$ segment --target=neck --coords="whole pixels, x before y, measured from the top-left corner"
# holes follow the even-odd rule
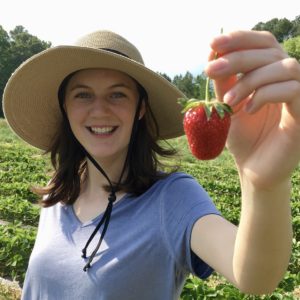
[[[79,196],[74,204],[74,209],[77,216],[81,222],[84,222],[92,219],[98,215],[102,212],[104,212],[107,207],[109,193],[102,187],[109,184],[107,180],[98,170],[90,160],[87,160],[87,176],[81,188],[81,192]],[[112,182],[118,182],[124,164],[115,164],[109,165],[101,163],[98,162],[101,167]],[[116,199],[117,201],[121,199],[125,193],[121,191],[116,194]],[[126,176],[126,173],[123,175]]]
[[[103,185],[109,185],[107,178],[99,171],[91,161],[91,160],[87,159],[87,176],[85,184],[84,190],[91,192],[95,191],[98,192],[101,190],[103,191]],[[108,162],[102,161],[96,161],[103,170],[111,182],[113,184],[119,182],[125,160],[125,158]],[[122,177],[123,180],[126,175],[126,170]]]

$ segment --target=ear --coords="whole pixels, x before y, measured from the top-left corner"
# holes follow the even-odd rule
[[[139,114],[139,119],[140,121],[143,117],[146,111],[146,107],[145,102],[143,99],[142,101]]]

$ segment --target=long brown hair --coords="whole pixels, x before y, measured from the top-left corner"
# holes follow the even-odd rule
[[[40,201],[43,207],[48,207],[54,205],[59,202],[66,204],[73,204],[79,196],[81,185],[86,178],[87,174],[87,168],[86,155],[82,147],[74,136],[63,108],[66,87],[70,79],[74,74],[73,72],[64,79],[59,89],[58,97],[63,116],[62,121],[54,139],[46,153],[50,153],[51,162],[54,169],[54,173],[48,185],[42,188],[35,188],[34,191],[41,196],[47,196]],[[153,113],[148,102],[148,97],[146,91],[135,79],[138,89],[140,98],[145,104],[145,114],[138,122],[135,136],[133,140],[131,150],[128,154],[128,168],[126,176],[119,186],[119,189],[125,192],[136,196],[142,194],[156,181],[169,175],[169,173],[160,171],[163,166],[158,156],[167,157],[174,155],[176,151],[173,147],[163,148],[159,143],[159,129]],[[177,169],[175,165],[171,172]],[[107,185],[105,189],[110,188]]]

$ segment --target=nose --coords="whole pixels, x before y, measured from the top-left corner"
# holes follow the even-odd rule
[[[95,98],[91,106],[90,107],[90,115],[93,116],[97,116],[101,115],[101,116],[105,115],[109,115],[111,112],[110,106],[107,100],[102,97],[98,97],[100,96],[96,97]]]

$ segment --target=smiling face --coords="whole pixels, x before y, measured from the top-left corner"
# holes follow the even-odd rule
[[[65,98],[65,109],[74,135],[84,148],[98,161],[113,161],[121,159],[122,161],[125,159],[132,129],[133,122],[139,97],[139,94],[136,82],[130,77],[122,72],[106,69],[88,69],[76,72],[67,84]],[[142,109],[140,113],[140,117],[144,114],[144,109],[142,104]]]

